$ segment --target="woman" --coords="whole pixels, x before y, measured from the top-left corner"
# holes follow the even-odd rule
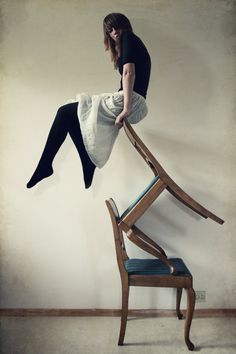
[[[59,108],[51,129],[43,152],[37,167],[33,175],[27,184],[27,188],[31,188],[41,180],[53,174],[52,162],[56,154],[66,137],[68,132],[76,147],[80,157],[83,170],[85,188],[89,188],[92,183],[94,172],[96,167],[102,168],[109,157],[116,138],[125,118],[131,123],[137,123],[147,115],[147,108],[145,100],[149,82],[151,64],[150,57],[146,48],[142,42],[133,32],[131,24],[127,17],[119,13],[113,13],[106,16],[103,22],[104,38],[105,49],[109,51],[115,68],[119,70],[121,77],[120,87],[119,91],[112,94],[103,94],[91,96],[87,94],[81,94],[67,104]]]

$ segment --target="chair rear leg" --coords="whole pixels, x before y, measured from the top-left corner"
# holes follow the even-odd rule
[[[183,315],[180,310],[180,306],[182,294],[182,290],[184,289],[181,288],[177,288],[176,304],[176,313],[179,320],[181,320],[183,317]]]
[[[200,215],[205,218],[209,217],[213,220],[220,224],[224,224],[224,220],[221,219],[204,207],[191,197],[179,187],[176,183],[172,181],[172,185],[167,187],[167,190],[181,202]]]
[[[190,332],[190,328],[192,320],[194,310],[195,306],[195,292],[193,288],[188,288],[187,290],[186,288],[187,294],[187,308],[185,326],[185,341],[188,348],[188,349],[192,351],[194,348],[194,344],[190,341],[189,336]]]
[[[122,309],[121,318],[120,333],[118,343],[118,345],[123,345],[125,334],[127,321],[128,311],[129,290],[129,286],[128,283],[126,284],[122,284]]]

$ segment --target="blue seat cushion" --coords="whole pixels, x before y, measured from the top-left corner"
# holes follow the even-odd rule
[[[158,181],[160,177],[159,176],[155,176],[154,178],[144,190],[136,199],[123,213],[120,217],[119,219],[121,219],[129,213],[141,199],[151,188],[156,182],[157,181]]]
[[[135,274],[140,275],[166,275],[170,274],[170,270],[168,266],[160,260],[158,259],[130,259],[126,261],[125,262],[125,267],[129,275]],[[177,274],[174,275],[185,276],[191,276],[191,274],[181,258],[169,258],[170,263],[175,267]]]

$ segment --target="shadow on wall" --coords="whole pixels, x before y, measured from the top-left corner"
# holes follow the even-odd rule
[[[170,195],[165,191],[161,197],[159,197],[158,201],[152,205],[140,219],[137,223],[137,226],[146,233],[164,248],[165,252],[166,250],[168,254],[176,254],[176,241],[179,245],[179,242],[184,242],[185,238],[189,237],[189,233],[184,222],[184,216],[189,217],[189,216],[197,221],[200,221],[201,217],[183,205],[183,207],[180,202],[174,201],[175,198]],[[143,251],[141,251],[141,252],[143,256]],[[133,246],[131,244],[131,249]]]
[[[39,288],[37,284],[37,277],[33,276],[33,271],[29,280],[29,269],[34,268],[34,262],[28,258],[25,257],[25,255],[18,251],[14,250],[7,250],[7,255],[2,254],[2,256],[5,256],[5,263],[1,273],[1,303],[0,307],[3,308],[8,307],[9,299],[12,304],[20,304],[21,307],[30,307],[30,306],[27,300],[29,298],[35,303],[40,303],[41,290]],[[14,252],[14,262],[11,261],[9,254]],[[7,291],[5,294],[4,290]],[[9,259],[7,262],[7,257]]]
[[[188,154],[189,152],[200,155],[207,153],[203,146],[199,145],[198,138],[203,132],[212,134],[213,119],[210,111],[214,104],[217,86],[217,82],[206,53],[204,52],[204,48],[205,43],[197,49],[197,45],[189,39],[178,37],[173,33],[163,33],[163,28],[160,30],[154,22],[150,21],[145,24],[146,38],[145,42],[150,52],[152,59],[152,71],[148,97],[149,114],[145,123],[149,124],[150,130],[147,137],[148,141],[158,141],[160,149],[170,150]],[[142,19],[140,23],[136,20],[137,33],[142,32]],[[156,35],[155,40],[155,45],[151,41],[153,31]],[[186,139],[183,141],[183,134]]]

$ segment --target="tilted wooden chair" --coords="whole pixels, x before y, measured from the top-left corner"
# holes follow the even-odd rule
[[[124,213],[120,216],[114,201],[111,199],[105,201],[108,208],[112,222],[115,240],[117,259],[120,272],[122,287],[122,310],[120,334],[118,344],[122,345],[124,341],[128,311],[129,286],[171,287],[177,289],[176,312],[179,319],[183,317],[180,311],[180,305],[183,287],[187,292],[187,308],[185,326],[185,341],[190,351],[195,348],[189,337],[190,328],[195,304],[195,293],[192,286],[192,276],[182,260],[178,258],[168,258],[166,254],[162,248],[135,225],[137,221],[145,212],[160,194],[166,189],[181,202],[203,217],[210,218],[220,224],[224,224],[224,221],[197,202],[181,189],[168,175],[163,168],[141,140],[127,121],[124,121],[124,129],[131,142],[152,170],[155,177],[147,187],[134,202],[128,207]],[[125,233],[130,240],[143,250],[156,257],[156,259],[129,259],[125,247],[123,233]]]
[[[135,148],[143,158],[148,165],[152,170],[155,176],[153,180],[150,184],[147,189],[133,205],[131,205],[130,210],[127,210],[124,218],[123,219],[123,223],[129,227],[133,225],[140,217],[149,207],[154,201],[165,189],[169,191],[174,197],[200,215],[205,218],[210,218],[221,225],[225,222],[220,218],[201,205],[180,188],[168,175],[164,169],[161,165],[156,159],[136,133],[129,123],[126,120],[124,123],[124,129],[129,139]]]

